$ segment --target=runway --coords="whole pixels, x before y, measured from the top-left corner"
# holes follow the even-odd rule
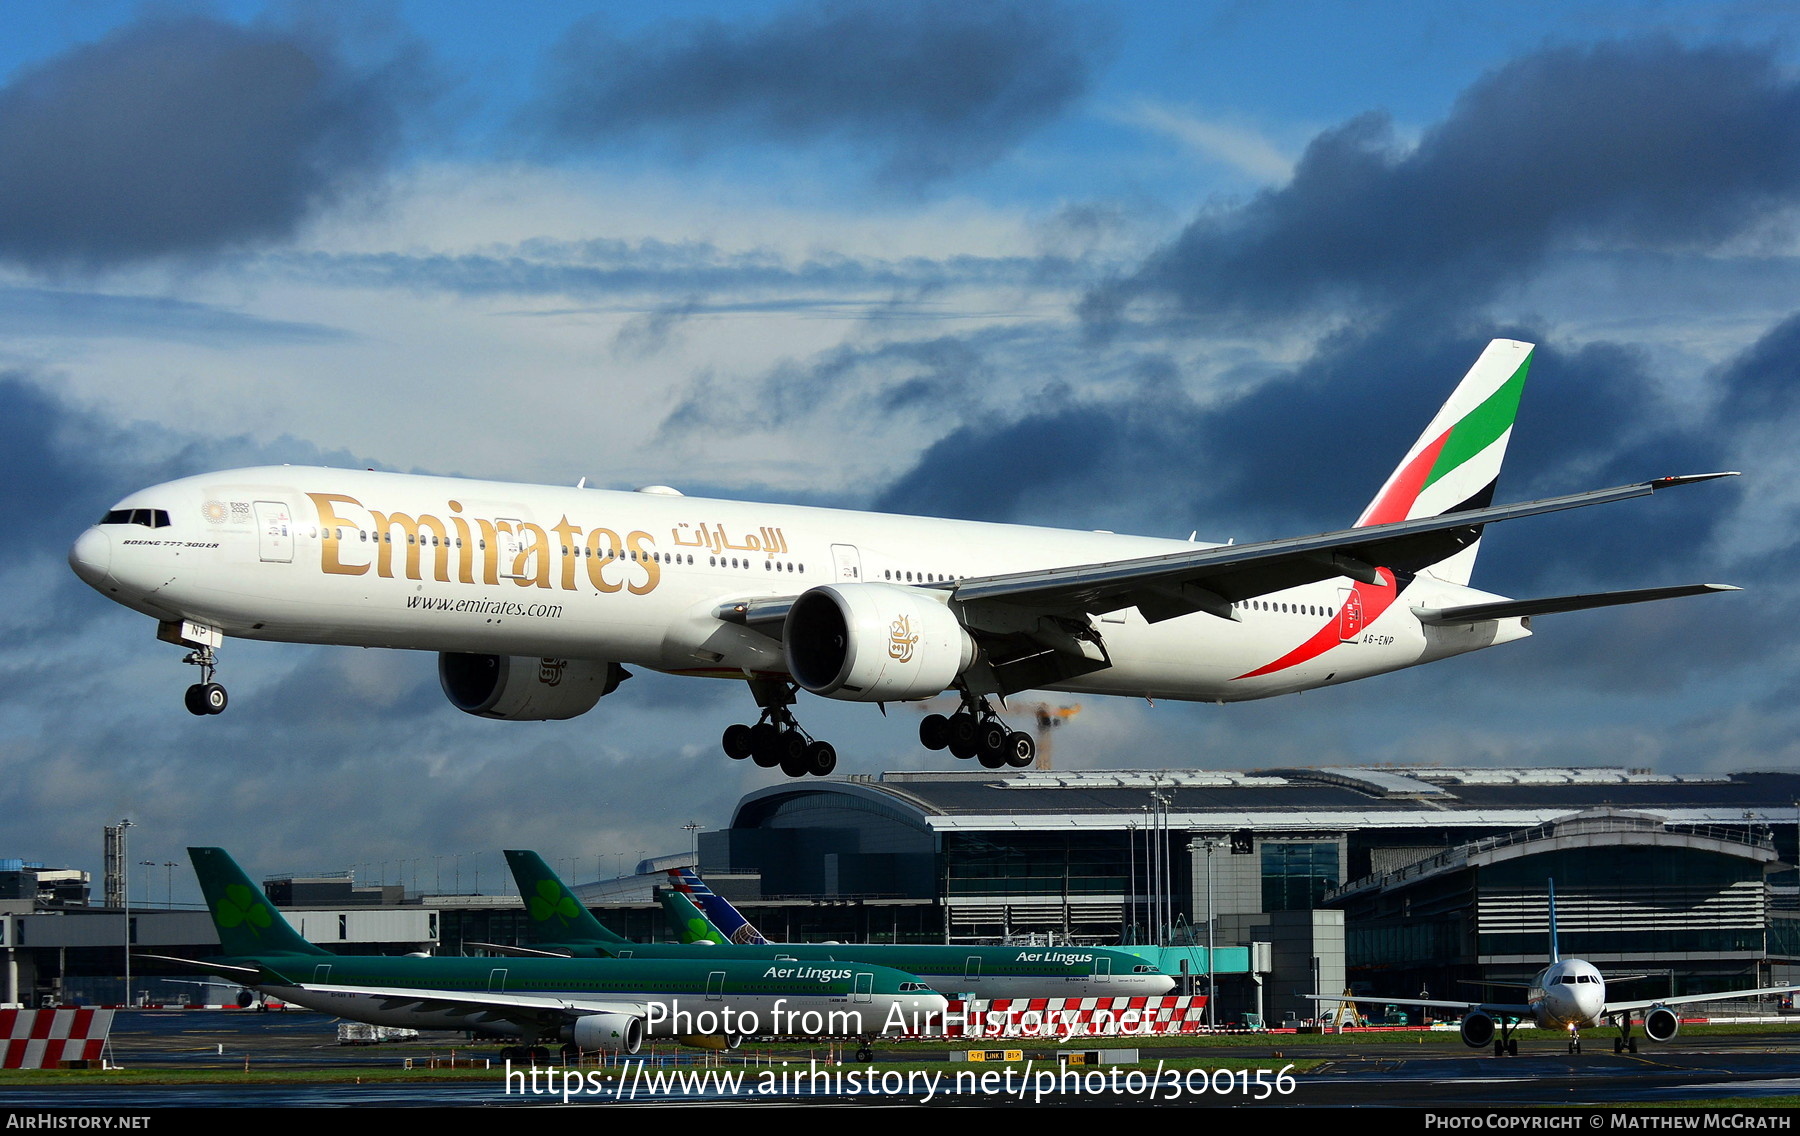
[[[1358,1039],[1257,1038],[1226,1048],[1144,1049],[1144,1063],[1131,1073],[1107,1066],[1058,1068],[1055,1051],[1028,1050],[1027,1063],[980,1065],[948,1062],[949,1050],[877,1051],[878,1063],[905,1061],[909,1082],[886,1066],[812,1064],[826,1055],[822,1047],[778,1049],[775,1066],[704,1068],[609,1070],[587,1075],[568,1102],[594,1104],[699,1102],[984,1105],[1059,1103],[1257,1107],[1382,1107],[1508,1110],[1531,1106],[1662,1105],[1725,1099],[1750,1103],[1768,1097],[1800,1097],[1800,1033],[1773,1025],[1740,1035],[1687,1037],[1636,1055],[1523,1051],[1519,1057],[1497,1058],[1467,1050],[1450,1034],[1420,1035],[1416,1045],[1358,1045]],[[374,1047],[338,1046],[333,1019],[311,1013],[121,1012],[113,1033],[112,1060],[128,1069],[218,1070],[222,1084],[110,1087],[86,1083],[5,1090],[0,1104],[13,1109],[209,1107],[374,1107],[561,1104],[567,1092],[527,1091],[521,1077],[510,1082],[499,1064],[473,1081],[356,1084],[356,1070],[396,1070],[408,1059],[495,1054],[498,1047],[438,1038]],[[246,1068],[257,1070],[312,1068],[341,1071],[343,1084],[230,1084]],[[1249,1073],[1182,1069],[1176,1063],[1187,1057],[1231,1058],[1267,1072],[1266,1080]],[[1314,1072],[1295,1074],[1274,1092],[1278,1071],[1300,1057],[1326,1060]]]

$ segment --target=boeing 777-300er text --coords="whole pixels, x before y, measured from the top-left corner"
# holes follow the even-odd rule
[[[1462,1013],[1461,1037],[1470,1048],[1482,1048],[1492,1043],[1495,1057],[1518,1054],[1512,1031],[1526,1021],[1538,1028],[1566,1032],[1569,1054],[1581,1052],[1580,1030],[1613,1024],[1620,1033],[1614,1041],[1614,1053],[1638,1052],[1632,1032],[1633,1013],[1642,1013],[1644,1033],[1653,1041],[1664,1042],[1676,1037],[1681,1019],[1669,1006],[1787,994],[1800,989],[1793,985],[1625,1001],[1608,1001],[1605,978],[1594,965],[1582,959],[1562,959],[1558,950],[1554,882],[1548,886],[1550,962],[1527,986],[1527,1001],[1517,1003],[1311,995],[1312,1000],[1324,1003],[1355,1002],[1449,1010]],[[1489,982],[1481,985],[1502,986],[1510,984]]]
[[[1490,523],[1631,498],[1727,474],[1672,477],[1511,505],[1490,504],[1533,349],[1526,342],[1492,341],[1351,529],[1235,545],[685,497],[664,485],[617,492],[303,467],[252,468],[184,478],[127,495],[76,540],[69,557],[75,572],[104,595],[157,620],[159,639],[186,647],[203,680],[188,689],[187,707],[197,715],[223,711],[227,695],[213,673],[224,637],[438,651],[441,684],[452,705],[472,715],[515,720],[566,719],[584,713],[628,676],[625,665],[747,682],[762,714],[724,732],[726,753],[798,776],[831,772],[836,751],[798,726],[791,709],[799,692],[859,702],[915,701],[955,689],[962,709],[922,719],[921,742],[992,767],[1032,765],[1034,740],[1002,723],[993,701],[1030,689],[1227,703],[1335,685],[1526,637],[1536,615],[1732,589],[1712,583],[1511,601],[1467,586],[1481,533]]]
[[[670,1037],[704,1048],[729,1048],[744,1036],[852,1036],[864,1039],[925,1029],[946,1012],[949,1002],[914,975],[874,964],[756,960],[697,955],[686,959],[402,957],[334,955],[301,937],[221,848],[190,848],[189,853],[218,933],[224,957],[202,961],[146,956],[216,974],[297,1005],[371,1024],[430,1030],[478,1030],[519,1037],[529,1046],[559,1042],[582,1050],[635,1052],[646,1037]]]

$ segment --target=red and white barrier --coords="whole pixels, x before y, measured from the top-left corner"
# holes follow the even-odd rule
[[[15,1069],[56,1068],[71,1060],[100,1060],[111,1027],[114,1010],[82,1008],[46,1010],[0,1010],[0,1043],[4,1048],[0,1068]]]
[[[1205,1027],[1206,995],[1192,996],[1046,998],[951,1001],[942,1036],[954,1038],[1065,1038],[1154,1036],[1201,1032]]]

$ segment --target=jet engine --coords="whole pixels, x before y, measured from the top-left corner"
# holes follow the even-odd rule
[[[742,1035],[718,1035],[683,1035],[677,1039],[679,1043],[685,1046],[715,1051],[728,1051],[738,1048],[742,1043],[743,1039]]]
[[[644,1018],[624,1013],[597,1013],[582,1016],[575,1019],[569,1030],[569,1040],[580,1049],[589,1052],[618,1052],[634,1055],[641,1048],[645,1032]]]
[[[784,623],[783,642],[788,671],[797,684],[812,693],[848,701],[879,702],[923,699],[942,693],[975,658],[975,643],[939,594],[882,583],[818,586],[797,597]]]
[[[1494,1019],[1488,1015],[1475,1010],[1465,1014],[1460,1027],[1462,1039],[1470,1048],[1484,1048],[1492,1043],[1496,1028]]]
[[[458,709],[477,716],[516,721],[564,720],[589,711],[601,697],[614,691],[629,674],[617,663],[594,660],[520,657],[441,652],[439,659],[440,684],[450,702]]]
[[[1645,1013],[1643,1021],[1644,1032],[1652,1041],[1663,1042],[1673,1039],[1679,1030],[1680,1020],[1677,1014],[1665,1006],[1656,1006]]]

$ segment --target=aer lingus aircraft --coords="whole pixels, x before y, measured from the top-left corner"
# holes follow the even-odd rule
[[[1569,1054],[1581,1052],[1580,1030],[1612,1024],[1618,1029],[1613,1052],[1638,1052],[1632,1033],[1633,1014],[1641,1014],[1644,1032],[1652,1041],[1665,1042],[1676,1036],[1681,1020],[1670,1006],[1787,994],[1800,989],[1793,985],[1624,1001],[1608,1000],[1604,975],[1592,964],[1582,959],[1562,959],[1558,947],[1554,883],[1548,882],[1549,925],[1549,964],[1526,985],[1526,1002],[1472,1002],[1428,999],[1307,996],[1322,1003],[1351,1002],[1412,1006],[1461,1012],[1461,1037],[1470,1048],[1484,1048],[1491,1042],[1495,1056],[1517,1055],[1517,1042],[1511,1034],[1522,1023],[1566,1033]],[[1506,983],[1482,983],[1495,987]]]
[[[300,1006],[372,1024],[419,1029],[476,1030],[520,1037],[530,1046],[560,1042],[583,1050],[636,1051],[646,1037],[672,1037],[696,1046],[723,1049],[750,1035],[869,1037],[920,1030],[947,1010],[947,1001],[912,974],[873,964],[735,959],[716,955],[671,959],[479,958],[333,955],[300,936],[221,848],[188,849],[222,945],[223,957],[205,960],[163,959],[224,977]]]
[[[1467,586],[1485,524],[1632,498],[1726,474],[1672,477],[1511,505],[1490,504],[1533,349],[1523,342],[1492,341],[1351,528],[1309,536],[1233,545],[686,497],[663,485],[624,493],[295,466],[242,469],[175,480],[127,495],[76,540],[69,557],[75,572],[103,594],[156,620],[159,639],[186,647],[202,678],[186,695],[192,713],[220,713],[228,700],[213,672],[225,637],[438,651],[441,684],[452,705],[470,714],[510,720],[567,719],[586,712],[628,676],[626,665],[747,682],[762,714],[725,732],[725,752],[797,775],[830,773],[836,751],[802,731],[791,710],[798,693],[881,704],[958,692],[961,710],[922,719],[921,742],[995,767],[1033,763],[1033,739],[1002,724],[993,701],[1029,689],[1217,702],[1257,699],[1352,681],[1525,637],[1536,615],[1730,589],[1704,584],[1511,601]]]
[[[1173,991],[1175,980],[1131,952],[1088,946],[971,946],[927,944],[790,943],[753,945],[707,942],[648,944],[628,942],[599,923],[567,886],[534,851],[509,850],[505,853],[525,903],[532,944],[528,949],[481,944],[485,948],[532,956],[677,960],[718,959],[878,965],[912,974],[935,990],[985,998],[1114,996],[1119,997],[1158,996]],[[664,893],[682,901],[689,918],[707,923],[681,892]]]

